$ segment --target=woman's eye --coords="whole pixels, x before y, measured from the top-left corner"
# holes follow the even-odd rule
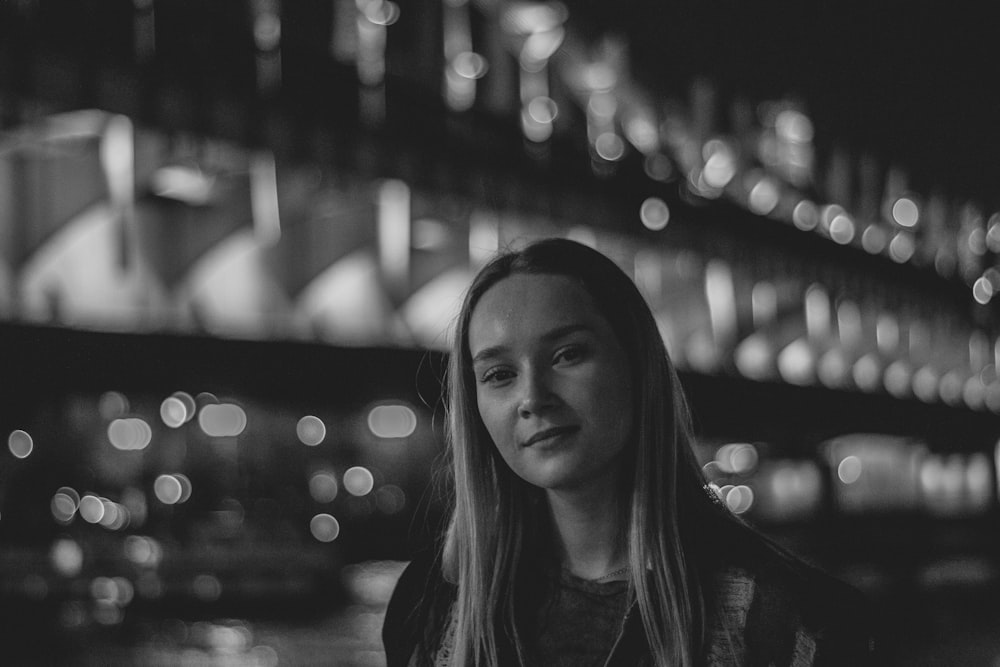
[[[494,368],[488,370],[482,374],[480,381],[483,384],[500,384],[510,379],[513,375],[512,371],[502,368]]]
[[[571,363],[577,361],[583,357],[586,351],[581,347],[577,346],[572,346],[563,349],[556,353],[555,362],[560,363]]]

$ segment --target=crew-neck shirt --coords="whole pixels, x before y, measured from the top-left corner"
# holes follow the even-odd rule
[[[593,582],[576,576],[563,569],[553,574],[536,610],[533,626],[525,629],[530,633],[537,665],[549,667],[599,667],[604,664],[621,630],[628,605],[628,581]]]

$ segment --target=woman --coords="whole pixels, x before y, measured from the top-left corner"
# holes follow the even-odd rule
[[[793,560],[730,514],[707,487],[692,453],[690,417],[681,387],[649,308],[630,279],[608,257],[575,242],[551,238],[496,257],[477,275],[465,298],[457,323],[448,374],[449,444],[454,482],[454,507],[441,552],[413,561],[400,579],[386,614],[383,636],[389,667],[412,665],[670,665],[854,665],[866,663],[870,650],[864,603],[854,590]]]

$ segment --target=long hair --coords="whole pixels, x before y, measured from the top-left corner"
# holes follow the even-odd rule
[[[631,586],[656,666],[694,666],[704,639],[706,611],[696,566],[701,552],[693,536],[724,520],[705,483],[691,449],[691,418],[681,385],[649,307],[630,278],[610,259],[589,247],[564,239],[547,239],[498,255],[478,273],[466,294],[456,325],[448,372],[448,442],[454,479],[454,507],[445,540],[442,558],[444,576],[459,588],[453,613],[455,626],[454,664],[498,667],[499,633],[503,633],[523,665],[522,647],[515,618],[515,600],[524,544],[539,520],[528,508],[537,491],[510,471],[495,447],[479,415],[468,337],[472,314],[483,294],[502,279],[515,274],[555,274],[578,280],[612,328],[626,354],[633,391],[633,432],[625,451],[621,504]]]

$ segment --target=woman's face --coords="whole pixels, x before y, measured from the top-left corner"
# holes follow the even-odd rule
[[[471,316],[468,341],[476,382],[478,411],[493,441],[508,466],[525,481],[548,490],[582,490],[614,479],[632,424],[632,396],[626,355],[610,326],[584,288],[570,277],[544,274],[516,274],[499,281],[482,295]]]

